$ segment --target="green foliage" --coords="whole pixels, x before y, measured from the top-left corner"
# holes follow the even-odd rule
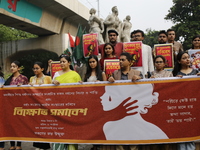
[[[37,36],[38,35],[34,35],[30,33],[28,33],[24,31],[18,30],[11,27],[8,27],[4,25],[0,24],[0,44],[1,42],[10,41],[24,39],[32,38],[36,38]]]
[[[147,34],[146,32],[145,34],[145,38],[143,42],[144,43],[152,47],[155,45],[153,44],[158,44],[158,35],[159,31],[153,30],[150,28],[148,29],[146,29]]]
[[[184,50],[191,48],[191,40],[193,36],[200,34],[200,26],[199,22],[200,16],[200,0],[173,0],[173,5],[170,9],[168,14],[167,14],[165,18],[166,20],[170,20],[175,24],[172,28],[176,31],[176,35],[177,39],[175,40],[183,40],[183,44]]]

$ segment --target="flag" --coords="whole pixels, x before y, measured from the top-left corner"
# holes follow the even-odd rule
[[[73,53],[73,57],[77,62],[80,61],[83,63],[85,63],[85,61],[83,53],[83,41],[82,43],[83,31],[81,25],[79,25],[78,28],[78,30],[75,41],[75,47]]]
[[[71,35],[69,34],[71,33],[68,33],[70,44],[71,48],[74,48],[75,44],[74,46],[74,41]]]
[[[72,37],[71,36],[69,32],[68,34],[68,38],[69,36],[68,41],[68,46],[66,50],[65,49],[64,54],[68,55],[68,57],[69,55],[72,60],[72,54],[73,50],[72,50],[74,46],[74,42]]]

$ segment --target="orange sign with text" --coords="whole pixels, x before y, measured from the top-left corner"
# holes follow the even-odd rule
[[[51,63],[51,75],[52,79],[55,73],[56,72],[62,70],[60,64],[60,62],[58,61],[54,61],[52,62]]]
[[[172,69],[174,67],[173,52],[173,46],[170,42],[169,44],[158,44],[154,45],[155,52],[156,56],[159,55],[161,55],[165,57],[166,61],[166,67],[164,68],[168,69]]]
[[[136,42],[127,42],[123,43],[124,47],[124,51],[125,51],[131,54],[132,56],[132,62],[131,66],[134,67],[142,67],[142,42],[138,41]]]

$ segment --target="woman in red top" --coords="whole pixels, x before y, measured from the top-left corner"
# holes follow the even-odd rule
[[[115,55],[115,50],[113,45],[109,43],[106,43],[104,46],[103,51],[104,49],[104,55],[103,56],[100,60],[101,70],[104,71],[104,60],[113,59],[117,59],[117,57]]]

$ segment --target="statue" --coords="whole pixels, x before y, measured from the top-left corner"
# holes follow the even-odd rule
[[[91,8],[90,11],[91,16],[90,17],[88,23],[90,26],[89,34],[90,33],[98,33],[98,43],[99,45],[104,44],[104,42],[102,34],[104,32],[104,28],[103,19],[102,19],[95,15],[96,14],[96,10],[93,8]]]
[[[122,37],[121,35],[122,42],[130,42],[130,33],[132,26],[131,22],[130,21],[131,17],[129,15],[127,16],[126,17],[123,22],[122,27]]]
[[[119,29],[120,31],[119,24],[120,26],[120,21],[118,17],[118,11],[117,6],[114,6],[112,9],[112,14],[107,16],[107,17],[104,22],[104,23],[106,26],[106,31],[105,42],[109,42],[108,35],[108,31],[112,29],[112,30],[116,30],[119,34],[120,33]]]

